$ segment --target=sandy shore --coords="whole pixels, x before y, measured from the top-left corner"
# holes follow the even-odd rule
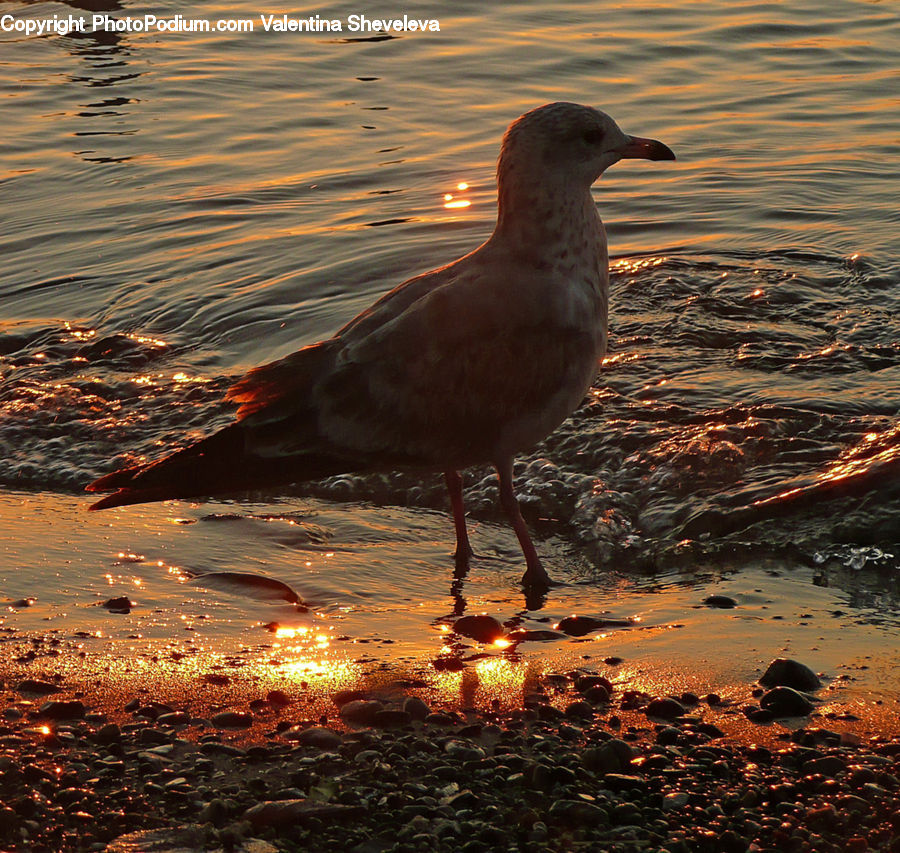
[[[714,695],[655,695],[619,688],[593,667],[541,674],[517,696],[498,698],[478,709],[459,703],[430,704],[425,680],[370,679],[368,688],[313,695],[269,688],[257,680],[207,671],[188,692],[173,682],[169,691],[149,687],[116,693],[99,682],[37,679],[33,661],[19,660],[17,674],[11,661],[0,738],[0,846],[4,850],[172,851],[177,850],[320,851],[588,851],[831,851],[900,850],[900,737],[883,734],[864,738],[850,731],[853,721],[801,716],[782,719],[765,708],[770,692],[755,691],[759,702],[738,704]]]

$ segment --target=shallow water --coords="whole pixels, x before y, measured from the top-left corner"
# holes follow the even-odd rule
[[[8,614],[7,627],[40,631],[46,624],[163,639],[186,621],[227,646],[286,616],[285,606],[184,582],[205,571],[256,572],[287,584],[316,605],[307,619],[314,637],[331,615],[351,619],[354,638],[397,639],[410,655],[441,649],[439,618],[462,609],[520,613],[514,582],[522,571],[514,539],[498,522],[495,485],[488,470],[467,474],[467,498],[481,559],[456,599],[450,592],[452,539],[441,482],[432,476],[345,477],[236,503],[125,509],[98,518],[81,515],[83,484],[130,459],[198,436],[229,419],[223,392],[240,372],[325,336],[402,279],[475,248],[490,232],[495,212],[493,166],[501,134],[511,119],[546,100],[574,100],[604,108],[629,132],[663,140],[678,153],[677,163],[618,163],[594,189],[613,254],[610,353],[586,405],[517,468],[517,486],[553,574],[570,584],[526,618],[557,618],[569,610],[637,612],[640,583],[709,564],[753,574],[771,559],[799,579],[798,596],[824,575],[861,613],[893,611],[900,540],[900,265],[897,254],[897,109],[890,96],[900,25],[890,4],[855,2],[619,5],[605,13],[593,3],[458,4],[440,16],[441,32],[362,41],[354,33],[110,34],[29,38],[1,33],[0,83],[6,132],[0,151],[0,443],[0,510],[5,556],[0,593],[39,602]],[[137,627],[91,604],[106,595],[132,594],[146,610]],[[78,5],[1,3],[0,12],[25,17],[86,13]],[[108,3],[109,14],[172,16],[177,6]],[[204,8],[204,18],[248,17],[245,7],[222,2]],[[358,8],[336,3],[318,14],[343,19]],[[378,642],[382,661],[399,654]]]

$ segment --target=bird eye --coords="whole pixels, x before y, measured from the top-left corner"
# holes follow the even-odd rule
[[[583,136],[584,141],[590,145],[597,145],[603,140],[604,136],[603,130],[598,128],[592,128],[584,133]]]

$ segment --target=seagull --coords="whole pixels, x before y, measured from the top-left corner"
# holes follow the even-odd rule
[[[513,458],[548,436],[579,406],[595,377],[607,344],[609,271],[606,234],[590,190],[603,172],[621,159],[675,160],[673,152],[660,141],[626,135],[607,114],[584,105],[562,102],[537,107],[513,121],[503,137],[497,168],[498,216],[493,234],[480,247],[451,263],[409,279],[386,294],[329,338],[250,371],[228,390],[226,399],[239,405],[235,422],[213,434],[158,460],[111,472],[85,487],[90,492],[114,492],[90,506],[91,511],[132,504],[254,490],[353,472],[418,469],[444,473],[455,529],[457,570],[466,570],[473,554],[467,532],[460,469],[491,463],[498,474],[500,503],[520,543],[527,567],[521,582],[527,591],[546,591],[552,583],[540,560],[522,516],[513,487]]]

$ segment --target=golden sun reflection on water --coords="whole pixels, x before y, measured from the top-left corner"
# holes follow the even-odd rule
[[[472,203],[469,199],[456,198],[453,193],[448,192],[443,194],[444,208],[449,209],[461,209],[470,207]],[[456,190],[460,192],[464,192],[470,188],[468,182],[459,182],[456,186]]]

